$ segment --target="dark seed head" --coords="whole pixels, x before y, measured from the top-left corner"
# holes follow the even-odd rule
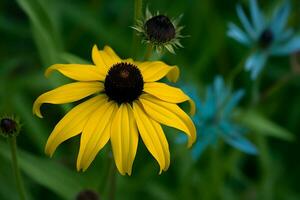
[[[274,39],[274,35],[270,29],[265,29],[261,34],[259,38],[259,45],[261,48],[265,48],[264,49],[269,47],[272,43]]]
[[[107,95],[111,101],[112,100],[113,100],[119,104],[124,103],[130,103],[138,98],[142,93],[144,85],[144,83],[142,75],[140,71],[135,65],[128,63],[119,63],[111,67],[105,79],[105,84],[104,82],[106,96]]]
[[[15,120],[8,118],[5,118],[1,119],[0,123],[1,133],[5,136],[9,137],[10,136],[16,135],[18,131],[18,124]]]
[[[170,41],[175,38],[176,34],[176,31],[174,26],[171,21],[167,16],[161,15],[157,15],[147,20],[144,26],[148,39],[151,41],[159,43],[165,43]]]
[[[100,199],[97,193],[91,190],[86,190],[82,191],[77,195],[76,200],[98,200]]]

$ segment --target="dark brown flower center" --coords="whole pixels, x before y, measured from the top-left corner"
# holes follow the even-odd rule
[[[123,62],[121,63],[115,64],[115,65],[111,67],[105,79],[105,84],[104,82],[106,96],[107,95],[111,101],[112,100],[113,100],[119,104],[124,103],[130,103],[138,98],[142,93],[144,85],[144,83],[142,75],[139,69],[134,65],[129,63],[125,63]]]
[[[176,34],[176,31],[174,26],[170,19],[166,16],[162,15],[157,15],[147,20],[144,26],[146,33],[147,36],[149,40],[154,42],[161,43],[165,43],[170,41],[175,38]]]
[[[264,49],[268,48],[272,43],[274,39],[274,35],[272,31],[269,29],[265,29],[261,34],[259,38],[259,41],[258,42],[260,47]]]

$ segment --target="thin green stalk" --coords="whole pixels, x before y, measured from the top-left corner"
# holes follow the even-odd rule
[[[253,82],[252,87],[252,92],[251,97],[252,95],[250,105],[251,107],[255,107],[259,101],[260,97],[259,89],[260,85],[260,77],[262,76],[260,76]]]
[[[19,168],[17,156],[17,147],[16,136],[14,136],[8,139],[8,141],[11,149],[12,161],[12,165],[16,181],[18,192],[21,200],[25,200],[25,190],[22,179],[21,174]]]
[[[260,166],[262,173],[263,177],[261,177],[261,190],[262,188],[261,194],[261,198],[267,200],[271,200],[272,198],[273,190],[272,192],[273,187],[272,178],[272,166],[271,159],[269,151],[269,147],[266,139],[262,134],[258,133],[256,136],[257,140],[257,144],[259,148],[260,152]],[[259,103],[260,95],[259,91],[260,81],[261,76],[259,76],[255,81],[253,84],[252,89],[251,107],[254,107]]]
[[[142,13],[143,1],[141,0],[135,0],[134,3],[134,10],[135,8],[134,19],[136,20],[140,19],[142,17]]]
[[[265,137],[261,134],[257,134],[257,143],[260,150],[260,168],[262,176],[261,179],[261,190],[262,190],[260,194],[261,195],[261,199],[268,200],[274,199],[273,198],[273,194],[274,192],[272,191],[273,187],[273,180],[274,168],[272,164],[272,162],[269,151],[269,147]]]
[[[267,99],[273,95],[283,87],[292,79],[296,76],[293,75],[295,74],[289,73],[283,76],[274,84],[264,92],[261,98],[261,101],[263,101]]]
[[[242,71],[244,67],[244,65],[245,59],[242,59],[236,67],[232,70],[227,79],[228,84],[229,82],[230,87],[234,85],[234,81],[237,75],[242,72]]]
[[[146,52],[144,56],[144,60],[146,61],[149,60],[149,59],[151,56],[153,52],[153,45],[152,44],[148,44],[147,47]]]
[[[112,157],[111,160],[110,166],[109,170],[109,173],[107,181],[108,189],[108,198],[109,200],[113,200],[115,199],[116,187],[116,168],[114,163],[114,159]]]
[[[220,198],[222,189],[223,177],[223,166],[221,161],[220,163],[220,151],[222,147],[222,145],[220,142],[216,144],[215,148],[211,148],[210,165],[210,176],[212,183],[211,183],[213,186],[213,190],[210,191],[209,199],[213,200],[218,199]]]
[[[138,19],[139,21],[142,17],[143,1],[141,0],[134,0],[134,19],[133,24],[135,24]],[[132,51],[133,56],[136,56],[138,45],[139,39],[137,35],[134,30],[133,34]]]
[[[234,84],[234,82],[237,76],[243,71],[244,67],[246,61],[249,56],[250,55],[251,55],[254,50],[255,52],[255,49],[252,50],[242,58],[236,67],[232,70],[227,79],[227,82],[231,88]]]

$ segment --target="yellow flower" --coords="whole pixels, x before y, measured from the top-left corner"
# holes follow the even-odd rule
[[[95,65],[71,64],[56,64],[49,67],[44,74],[47,76],[55,70],[72,79],[78,81],[73,83],[67,84],[45,93],[38,97],[33,106],[33,112],[38,116],[42,118],[40,107],[43,103],[60,104],[73,102],[84,98],[93,95],[93,97],[78,105],[68,112],[55,127],[48,139],[45,149],[46,154],[52,156],[57,147],[64,141],[81,133],[80,147],[77,162],[77,170],[86,170],[99,152],[110,139],[116,165],[119,172],[123,175],[127,174],[131,175],[132,167],[137,150],[139,135],[149,151],[159,164],[160,168],[160,173],[168,169],[170,162],[169,146],[160,123],[175,128],[185,132],[189,138],[188,146],[192,145],[196,138],[196,132],[194,124],[190,118],[177,104],[185,101],[189,101],[191,106],[191,113],[195,112],[194,102],[178,88],[172,87],[164,83],[155,82],[166,76],[169,81],[176,82],[179,75],[179,69],[175,66],[169,66],[164,63],[159,61],[151,62],[136,62],[131,59],[121,60],[110,47],[106,46],[100,52],[95,44],[92,51],[92,58]]]

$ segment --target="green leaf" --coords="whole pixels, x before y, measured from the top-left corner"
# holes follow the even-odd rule
[[[53,21],[49,15],[46,10],[45,5],[43,5],[43,1],[35,0],[16,0],[19,5],[25,12],[29,17],[30,21],[32,25],[33,35],[37,46],[39,50],[40,55],[44,65],[49,65],[54,63],[58,61],[59,56],[58,56],[61,50],[59,36],[58,32],[55,28]]]
[[[89,64],[91,63],[86,60],[80,57],[70,53],[66,52],[65,52],[61,54],[60,58],[65,62],[69,63],[84,64]]]
[[[256,111],[242,111],[240,110],[238,114],[237,119],[238,120],[248,128],[256,132],[263,134],[267,136],[270,136],[285,140],[293,140],[294,138],[293,134],[289,132],[289,131],[273,122],[265,117],[261,114]]]
[[[51,160],[38,157],[26,152],[19,149],[18,152],[18,157],[20,168],[24,173],[38,183],[44,186],[59,195],[64,199],[74,199],[75,195],[80,191],[84,189],[84,187],[89,184],[82,178],[79,173],[70,170],[64,166],[58,163],[52,162]],[[0,154],[6,159],[10,160],[10,151],[8,145],[2,141],[0,141]]]

